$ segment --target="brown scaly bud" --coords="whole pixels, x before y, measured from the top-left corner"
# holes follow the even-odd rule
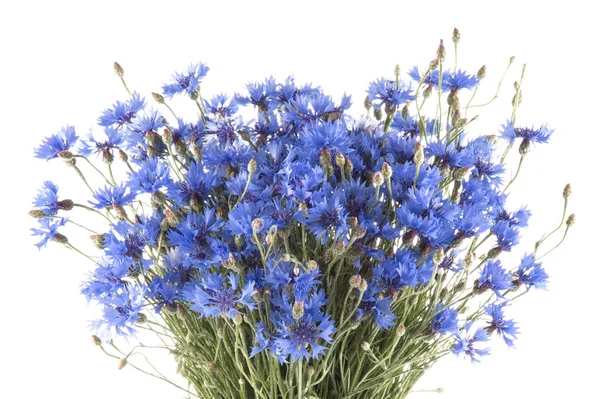
[[[172,143],[173,135],[170,129],[165,128],[164,130],[163,128],[163,132],[162,136],[163,142],[168,144]]]
[[[523,139],[519,147],[519,154],[523,156],[527,154],[529,152],[530,148],[530,140],[524,139]]]
[[[149,159],[150,158],[155,158],[156,154],[156,151],[154,147],[150,145],[148,145],[148,147],[146,149],[146,153]]]
[[[162,95],[158,93],[152,92],[151,94],[153,98],[156,102],[160,104],[164,104],[164,100],[165,100],[163,96]]]
[[[377,172],[373,175],[372,180],[374,187],[378,188],[379,187],[384,183],[384,177],[382,173],[381,172]]]
[[[65,160],[69,160],[73,158],[74,156],[72,152],[65,150],[66,151],[61,151],[56,154],[62,159]]]
[[[66,200],[62,200],[57,203],[59,209],[67,211],[69,211],[73,209],[74,205],[73,201],[69,199],[64,199]]]
[[[59,233],[56,233],[52,238],[52,240],[61,244],[65,244],[64,245],[68,244],[68,240],[67,237]]]
[[[446,52],[445,48],[443,44],[443,40],[440,40],[440,43],[438,47],[437,53],[437,57],[440,61],[444,61],[445,60]]]
[[[374,116],[377,121],[380,121],[382,118],[382,113],[381,108],[374,108]]]
[[[345,159],[344,172],[349,176],[351,176],[354,168],[353,165],[352,160],[351,162],[350,158],[346,157]]]
[[[155,205],[156,206],[162,206],[167,205],[167,197],[164,193],[160,191],[156,191],[151,197],[151,204]]]
[[[382,166],[382,168],[381,172],[383,176],[386,180],[390,178],[392,178],[391,177],[393,173],[391,166],[386,162],[384,162]]]
[[[185,155],[187,152],[187,147],[185,143],[181,140],[177,140],[174,142],[175,150],[176,152],[181,155]]]
[[[263,230],[265,226],[264,223],[263,219],[259,218],[257,218],[252,221],[252,229],[254,233],[258,233]]]
[[[362,277],[358,274],[351,276],[349,280],[349,284],[352,289],[359,289],[359,288],[362,283]]]
[[[318,263],[316,261],[312,260],[307,263],[307,268],[310,270],[316,270],[318,267]]]
[[[373,104],[368,95],[367,95],[364,101],[364,106],[368,112],[371,108],[372,108]]]
[[[386,115],[390,116],[391,114],[392,116],[396,113],[397,107],[396,105],[392,103],[386,102],[385,107],[384,105],[384,110],[386,114]]]
[[[37,209],[33,209],[28,212],[29,216],[30,216],[36,219],[41,219],[48,216],[41,210]]]
[[[416,142],[414,149],[414,158],[413,158],[416,165],[420,165],[423,164],[424,160],[424,152],[422,144],[420,142]]]
[[[571,214],[567,219],[566,224],[569,228],[573,226],[575,222],[575,214]]]
[[[118,62],[114,62],[113,65],[114,71],[119,77],[123,77],[124,73],[124,71],[120,64]]]
[[[351,229],[355,229],[358,225],[358,218],[356,217],[349,217],[347,220],[347,222],[349,226]]]
[[[320,152],[319,161],[324,171],[328,171],[331,167],[332,160],[331,153],[328,148],[325,148]]]
[[[513,106],[520,106],[522,102],[522,93],[520,90],[517,97],[517,94],[514,95],[512,99],[511,104]],[[517,99],[518,97],[518,101]]]
[[[301,211],[305,216],[307,213],[307,206],[305,202],[304,201],[300,201],[299,203],[298,201],[298,207],[299,211]]]
[[[401,111],[401,115],[403,119],[407,119],[409,115],[409,112],[408,105],[404,105],[404,106]]]
[[[461,37],[461,35],[458,29],[456,28],[454,28],[452,37],[452,41],[455,43],[458,43],[460,41]]]
[[[571,196],[572,192],[571,185],[569,184],[567,184],[564,189],[563,192],[563,197],[565,200],[569,198]]]
[[[112,207],[113,212],[115,213],[115,217],[119,220],[122,221],[127,219],[127,215],[125,210],[122,206],[115,204],[113,204]]]
[[[465,167],[461,168],[458,168],[453,170],[452,175],[453,179],[459,181],[463,180],[468,174],[470,169],[469,167]]]
[[[257,166],[256,161],[255,159],[251,159],[248,164],[247,166],[247,170],[249,174],[253,174],[256,170]]]
[[[437,69],[439,65],[440,61],[439,58],[435,58],[437,59],[432,60],[429,65],[429,70],[432,71]]]
[[[307,370],[309,377],[312,377],[315,373],[315,368],[313,366],[309,366]]]
[[[460,107],[460,102],[458,96],[458,90],[456,89],[452,89],[449,94],[447,98],[447,101],[448,105],[454,109],[456,109]]]
[[[138,317],[135,322],[140,325],[146,323],[147,321],[147,316],[143,313],[139,312],[141,313],[138,313]],[[180,304],[179,306],[181,306]]]
[[[453,126],[456,126],[457,122],[461,119],[462,115],[461,112],[459,108],[455,108],[453,112],[452,113],[451,121]]]
[[[292,258],[291,258],[290,254],[286,253],[285,253],[281,255],[281,260],[284,262],[290,262]]]
[[[473,252],[467,252],[464,259],[465,265],[467,268],[471,266],[475,257],[475,253]]]
[[[509,64],[512,64],[514,62],[515,58],[514,56],[511,56],[509,60]]]
[[[455,285],[455,287],[453,289],[454,292],[460,292],[464,290],[465,286],[466,285],[464,281],[462,281]]]
[[[128,156],[124,151],[120,150],[119,149],[118,155],[119,153],[119,159],[123,162],[127,162],[128,160]]]
[[[232,320],[233,320],[234,325],[238,326],[242,324],[243,322],[243,316],[241,313],[237,313],[233,318]]]
[[[301,318],[304,314],[305,310],[305,305],[304,301],[295,301],[292,308],[292,315],[295,320],[297,320]]]
[[[367,280],[363,279],[362,278],[360,286],[358,288],[359,291],[363,293],[367,290],[368,286]]]
[[[433,87],[432,85],[428,85],[424,91],[423,94],[424,98],[426,99],[430,97],[433,91]]]
[[[118,369],[120,370],[124,368],[128,363],[128,362],[127,358],[121,358],[118,364]]]
[[[90,237],[96,248],[101,249],[103,249],[105,246],[105,234],[100,234],[96,235],[91,235]]]
[[[159,146],[162,142],[160,135],[159,134],[153,131],[148,131],[150,132],[146,132],[145,137],[146,138],[148,142],[154,146]]]
[[[480,80],[485,78],[486,74],[486,69],[487,71],[486,65],[484,65],[478,70],[477,74],[477,78],[480,79]]]
[[[345,165],[346,159],[344,155],[339,152],[337,152],[335,157],[335,161],[338,167],[345,172]]]
[[[440,292],[440,300],[445,300],[448,295],[448,290],[445,286]]]
[[[433,262],[435,266],[437,266],[441,264],[444,259],[444,252],[443,248],[440,247],[435,250],[433,257]]]
[[[493,259],[498,257],[503,251],[504,250],[500,247],[494,247],[488,251],[487,257]]]
[[[371,349],[370,343],[366,341],[362,341],[360,344],[361,348],[365,351],[370,351]]]
[[[174,212],[169,209],[167,209],[163,212],[165,213],[165,218],[171,227],[175,227],[179,224],[180,220],[179,216]]]
[[[406,332],[406,328],[404,324],[402,323],[397,327],[396,332],[397,336],[400,337],[404,336]]]

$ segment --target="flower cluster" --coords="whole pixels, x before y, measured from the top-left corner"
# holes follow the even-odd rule
[[[92,324],[101,336],[132,335],[148,318],[148,313],[189,318],[182,331],[194,331],[192,326],[206,326],[203,334],[236,338],[231,357],[246,355],[249,367],[273,355],[281,364],[326,361],[356,335],[370,339],[363,347],[373,358],[375,337],[392,337],[388,348],[396,348],[399,339],[422,341],[434,350],[464,354],[476,362],[490,351],[482,345],[494,331],[511,347],[518,330],[514,321],[505,318],[504,307],[519,289],[544,288],[548,278],[535,252],[524,256],[520,266],[511,269],[500,259],[501,253],[514,251],[531,214],[525,207],[513,207],[508,200],[505,157],[501,153],[519,139],[522,158],[531,143],[546,143],[553,132],[548,128],[517,127],[510,119],[495,136],[473,134],[457,96],[478,86],[484,74],[471,75],[461,70],[442,70],[440,58],[424,72],[415,67],[407,74],[414,82],[402,79],[398,69],[395,79],[378,78],[369,85],[365,102],[368,114],[358,119],[349,116],[350,96],[337,101],[317,87],[297,84],[292,77],[280,83],[271,78],[248,84],[246,92],[203,100],[200,88],[209,68],[203,64],[194,64],[163,87],[163,94],[152,93],[161,110],[152,108],[138,92],[104,110],[98,118],[99,133],[82,140],[70,125],[43,141],[34,154],[41,159],[62,158],[88,184],[78,162],[93,155],[101,158],[107,171],[88,170],[102,175],[105,185],[92,189],[87,205],[59,199],[57,186],[47,180],[35,199],[32,214],[41,220],[32,233],[41,237],[38,248],[53,240],[77,249],[60,231],[73,219],[61,216],[75,208],[89,211],[109,222],[106,230],[91,236],[99,252],[95,258],[96,267],[82,287],[82,294],[102,307],[104,317]],[[449,117],[426,118],[421,102],[430,98],[419,89],[448,97]],[[183,121],[166,103],[166,97],[187,96],[199,111],[197,120]],[[467,313],[467,301],[480,296],[490,297],[483,312]],[[111,169],[122,168],[125,181],[116,182]],[[253,119],[244,118],[249,108],[255,112]],[[345,357],[363,356],[361,350]],[[328,368],[318,369],[324,379]]]

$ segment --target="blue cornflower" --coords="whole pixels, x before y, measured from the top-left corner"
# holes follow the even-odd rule
[[[457,355],[463,354],[471,359],[472,362],[476,363],[480,362],[480,358],[490,354],[490,348],[481,348],[475,347],[480,343],[486,342],[490,339],[485,329],[479,328],[471,335],[468,334],[473,324],[472,320],[465,323],[463,333],[465,334],[455,333],[456,342],[452,349],[452,352]]]
[[[542,268],[541,263],[537,262],[534,254],[524,255],[518,269],[513,275],[515,279],[514,283],[517,287],[524,283],[527,289],[533,287],[543,289],[545,289],[548,280],[548,276],[544,269]]]
[[[531,142],[538,143],[547,143],[554,130],[549,128],[546,124],[542,125],[538,128],[530,127],[514,127],[513,122],[507,119],[506,125],[502,125],[501,137],[512,143],[518,138],[522,138],[526,146]]]
[[[442,167],[462,168],[473,166],[475,160],[473,158],[469,153],[455,148],[455,146],[447,146],[445,142],[441,141],[434,142],[429,142],[425,150],[425,156],[436,156],[440,162],[441,160]]]
[[[53,182],[49,181],[44,181],[43,186],[39,191],[33,202],[33,205],[40,210],[44,212],[45,215],[55,215],[59,212],[57,211],[62,209],[67,210],[71,209],[65,201],[61,203],[58,199],[58,188]],[[68,209],[64,209],[66,205]],[[72,202],[70,205],[72,206]]]
[[[144,263],[142,259],[143,258],[144,250],[147,244],[139,227],[122,221],[113,225],[113,228],[104,236],[105,254],[109,257],[116,260],[123,259],[131,261],[140,262]]]
[[[440,333],[438,334],[450,333],[454,334],[458,333],[458,314],[457,310],[450,308],[444,308],[436,314],[430,322],[430,326],[431,334]],[[436,309],[438,309],[442,306],[438,305]]]
[[[236,103],[242,105],[246,105],[251,104],[257,107],[261,112],[268,112],[275,99],[277,98],[277,85],[273,77],[268,77],[263,84],[263,82],[252,82],[247,84],[246,86],[249,96],[243,96],[237,93],[234,98]]]
[[[448,73],[447,71],[448,76],[444,72],[444,79],[447,80],[446,84],[449,90],[455,90],[457,91],[463,89],[472,89],[479,84],[479,78],[475,75],[470,75],[460,69],[459,69],[453,73]]]
[[[511,226],[509,221],[499,221],[494,224],[491,230],[496,236],[497,240],[497,248],[503,251],[509,252],[512,248],[514,246],[518,244],[520,237],[519,232],[516,226]]]
[[[88,140],[83,142],[83,150],[87,153],[93,152],[97,154],[102,154],[103,160],[108,163],[111,163],[114,156],[113,151],[115,149],[122,149],[119,147],[125,144],[125,137],[123,133],[110,127],[105,127],[104,132],[107,140],[99,141],[94,138],[91,132],[88,136]]]
[[[224,174],[232,170],[238,170],[243,167],[246,167],[248,163],[253,156],[251,148],[247,143],[237,140],[233,144],[229,143],[223,146],[214,145],[213,142],[203,149],[202,158],[204,165],[208,168],[215,168]]]
[[[158,132],[160,128],[167,126],[167,120],[156,110],[152,110],[146,115],[136,118],[136,120],[129,124],[128,129],[135,134],[131,134],[127,137],[133,146],[141,142],[146,135],[151,132]]]
[[[62,242],[66,240],[66,238],[58,232],[58,228],[63,226],[68,222],[68,218],[53,219],[51,218],[44,218],[38,220],[39,226],[41,228],[31,228],[32,235],[37,236],[41,236],[42,238],[36,245],[40,249],[45,246],[48,240],[52,240]]]
[[[370,83],[369,88],[367,91],[369,99],[373,102],[374,107],[378,109],[384,106],[388,110],[396,110],[397,107],[409,101],[414,100],[415,97],[411,94],[411,88],[406,86],[402,81],[396,82],[382,78]]]
[[[485,306],[484,308],[487,314],[493,318],[487,328],[488,333],[491,334],[495,331],[501,336],[509,347],[515,347],[513,342],[518,332],[518,328],[513,320],[509,320],[505,319],[503,309],[507,302],[500,304],[493,304]]]
[[[238,104],[226,95],[224,94],[214,96],[210,101],[205,101],[206,109],[207,107],[208,112],[214,114],[217,118],[224,117],[231,117],[237,112],[238,108]]]
[[[332,151],[332,159],[334,159],[335,153],[348,154],[350,150],[350,141],[346,129],[342,123],[334,123],[312,124],[305,126],[304,130],[301,135],[298,150],[304,154],[306,160],[313,163],[319,162],[319,156],[323,150],[327,150]]]
[[[136,114],[145,107],[145,100],[137,93],[133,93],[132,98],[125,102],[118,101],[114,104],[112,110],[111,108],[104,110],[98,120],[98,125],[105,127],[110,127],[115,125],[117,129],[121,128],[123,125],[131,123],[134,118],[136,118]]]
[[[129,181],[128,185],[136,192],[148,193],[153,194],[157,192],[162,188],[171,184],[169,165],[155,158],[149,158],[144,162],[139,170],[134,172],[129,173]]]
[[[265,233],[272,224],[271,219],[268,215],[262,215],[263,207],[258,203],[241,202],[231,210],[228,215],[229,220],[225,223],[225,229],[230,231],[234,234],[239,235],[243,234],[249,237],[253,235],[252,226],[252,221],[257,218],[262,218],[264,222],[265,227],[261,233]]]
[[[394,325],[394,321],[396,318],[391,309],[392,298],[388,296],[386,297],[380,297],[380,288],[378,288],[375,281],[368,281],[368,288],[364,293],[361,302],[356,310],[357,316],[357,320],[360,320],[367,316],[372,316],[375,323],[378,328],[387,329]]]
[[[184,74],[176,72],[173,76],[173,83],[163,85],[163,93],[170,98],[179,93],[185,93],[191,97],[199,88],[201,81],[209,71],[209,67],[200,62],[196,64],[191,64],[188,68],[187,73]]]
[[[192,162],[184,176],[184,180],[176,182],[168,187],[169,197],[182,206],[189,205],[191,202],[195,208],[208,200],[209,196],[215,188],[221,185],[220,179],[212,169],[205,171],[201,163]]]
[[[135,199],[136,195],[134,192],[130,192],[129,187],[122,184],[115,186],[106,186],[103,188],[99,188],[93,195],[95,201],[88,201],[95,209],[103,209],[109,207],[123,207]]]
[[[431,71],[423,78],[416,65],[409,70],[408,74],[414,81],[419,82],[423,79],[423,85],[429,86],[433,86],[437,88],[439,84],[439,71],[438,69]],[[449,91],[448,80],[451,74],[447,71],[442,74],[442,92]]]
[[[87,280],[82,286],[81,292],[88,300],[97,299],[116,295],[124,290],[126,286],[126,278],[129,274],[130,270],[130,262],[124,259],[118,259],[102,258],[95,270],[90,274]]]
[[[127,290],[121,291],[110,296],[97,299],[104,306],[103,311],[103,318],[91,323],[91,327],[97,331],[99,335],[107,337],[121,336],[125,337],[134,335],[136,322],[140,319],[145,302],[142,293],[133,286],[129,286]]]
[[[305,219],[300,218],[301,222],[307,225],[310,232],[314,234],[316,238],[325,245],[331,237],[335,241],[348,232],[347,220],[348,216],[344,208],[340,203],[339,197],[333,194],[330,198],[324,199],[320,202],[315,204],[312,208],[308,209],[308,214]]]
[[[219,274],[215,273],[208,273],[203,276],[200,282],[189,285],[184,289],[183,296],[185,299],[191,302],[190,309],[196,311],[202,317],[217,317],[221,316],[231,318],[241,313],[238,308],[245,306],[248,310],[252,310],[256,309],[256,305],[251,296],[255,293],[253,281],[248,282],[243,288],[239,289],[238,276],[231,273],[225,278]]]
[[[477,281],[477,290],[482,292],[489,289],[495,292],[498,297],[504,297],[500,292],[502,290],[507,290],[513,288],[511,278],[507,271],[501,266],[500,260],[488,260],[482,268],[480,277]]]
[[[317,269],[306,272],[302,270],[299,275],[294,277],[294,297],[296,301],[306,301],[314,288],[315,288],[322,283],[317,279],[320,275],[318,269]]]
[[[79,138],[76,134],[74,126],[67,126],[62,128],[59,132],[43,139],[42,143],[34,152],[36,157],[39,158],[49,160],[58,157],[64,151],[69,151]]]

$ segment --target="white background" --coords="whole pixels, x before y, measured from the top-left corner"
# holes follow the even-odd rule
[[[528,63],[519,121],[528,125],[546,122],[557,130],[550,145],[535,147],[526,159],[526,169],[513,190],[514,204],[528,203],[534,214],[530,228],[515,252],[515,258],[530,250],[533,243],[559,220],[562,188],[569,181],[573,186],[571,209],[577,213],[577,223],[566,243],[544,262],[551,278],[548,292],[533,292],[507,310],[519,323],[522,332],[513,351],[496,341],[492,355],[477,366],[453,355],[440,362],[419,382],[420,389],[444,388],[444,393],[415,393],[412,398],[520,398],[553,397],[598,398],[598,315],[597,296],[600,274],[598,267],[598,134],[599,107],[598,60],[600,32],[589,2],[470,2],[466,1],[360,2],[242,2],[124,1],[70,2],[56,1],[5,2],[0,7],[1,196],[0,263],[0,398],[183,398],[182,393],[163,383],[143,376],[128,368],[118,372],[116,364],[92,345],[86,324],[91,314],[78,288],[90,263],[52,243],[46,250],[38,253],[28,232],[35,222],[26,215],[36,191],[44,179],[58,181],[63,197],[79,198],[85,192],[75,175],[57,162],[33,159],[33,150],[45,136],[55,132],[63,125],[72,123],[83,136],[93,125],[102,110],[126,96],[112,70],[113,60],[122,63],[130,87],[146,95],[159,89],[175,70],[182,70],[191,62],[202,61],[212,67],[204,86],[206,95],[239,91],[246,82],[272,75],[280,79],[294,73],[298,81],[319,84],[336,99],[345,91],[353,96],[357,116],[369,81],[391,75],[397,62],[405,72],[414,64],[428,65],[442,37],[452,60],[451,30],[457,26],[462,34],[459,53],[459,65],[473,73],[484,63],[489,73],[483,84],[481,101],[489,99],[510,56],[517,57],[500,98],[481,118],[480,132],[493,135],[510,111],[510,97],[522,63]],[[85,242],[85,236],[72,235],[71,241]]]

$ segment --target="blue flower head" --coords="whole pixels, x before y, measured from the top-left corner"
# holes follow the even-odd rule
[[[59,132],[49,137],[44,138],[41,145],[34,152],[36,157],[39,158],[49,160],[60,156],[62,152],[72,150],[73,146],[79,138],[77,135],[73,126],[67,126],[62,128]]]
[[[104,110],[98,120],[98,125],[105,127],[112,127],[119,129],[124,125],[130,124],[136,117],[138,112],[146,106],[145,101],[138,93],[134,93],[129,101],[123,102],[118,101],[114,104],[112,110],[111,108]]]
[[[430,323],[430,329],[432,334],[440,334],[449,333],[454,334],[458,333],[458,314],[457,310],[450,308],[444,308],[437,313],[433,318]],[[440,307],[438,304],[438,310]]]
[[[415,96],[411,94],[411,87],[406,87],[402,81],[395,82],[384,78],[379,79],[370,83],[369,88],[367,91],[369,99],[373,102],[374,107],[378,109],[383,106],[387,109],[391,109],[395,110],[399,106],[409,101],[414,100]]]
[[[163,93],[170,98],[177,94],[184,93],[191,96],[197,91],[203,78],[205,77],[210,68],[202,63],[197,63],[189,66],[186,73],[180,73],[178,72],[173,75],[173,83],[163,85]]]
[[[303,222],[308,226],[309,231],[313,233],[322,243],[327,243],[331,238],[335,241],[348,231],[347,220],[347,215],[337,196],[333,195],[327,200],[325,199],[308,210],[308,214]]]
[[[504,269],[501,265],[500,261],[496,260],[488,260],[482,268],[480,277],[477,281],[477,291],[482,292],[489,289],[495,292],[498,297],[503,297],[502,293],[499,291],[511,289],[513,287],[510,275]]]
[[[486,312],[492,319],[487,328],[488,333],[491,334],[495,332],[502,337],[506,344],[510,347],[515,347],[513,342],[518,332],[518,328],[513,320],[505,319],[504,312],[505,303],[499,304],[493,304],[485,306],[484,308]]]
[[[35,245],[40,249],[46,245],[49,240],[60,242],[66,242],[66,238],[58,232],[58,228],[63,226],[68,222],[68,218],[53,219],[51,218],[45,218],[38,220],[39,228],[31,228],[32,235],[37,236],[42,236],[41,240]]]
[[[472,328],[473,322],[470,321],[464,324],[464,328],[462,333],[456,332],[455,337],[456,341],[452,349],[452,352],[457,355],[463,354],[471,359],[472,362],[476,363],[480,362],[481,357],[491,354],[489,348],[481,348],[480,344],[488,341],[489,337],[487,331],[481,328],[476,329],[474,333],[470,334],[468,333]]]
[[[515,279],[514,284],[518,286],[522,284],[526,286],[527,289],[533,287],[541,289],[546,289],[548,279],[548,275],[542,267],[540,262],[536,262],[534,254],[524,255],[518,269],[513,275]]]

